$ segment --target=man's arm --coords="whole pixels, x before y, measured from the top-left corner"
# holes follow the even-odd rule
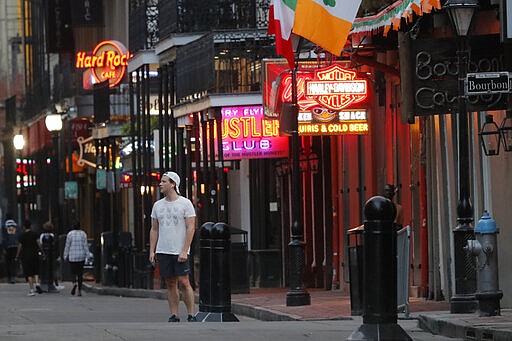
[[[181,252],[178,258],[178,262],[182,262],[187,261],[188,257],[187,253],[189,249],[193,239],[195,232],[195,224],[196,218],[197,217],[193,216],[191,217],[187,217],[186,220],[186,238],[185,243]]]
[[[152,264],[155,260],[156,245],[158,240],[159,232],[159,224],[157,219],[156,218],[152,218],[152,224],[150,232],[150,241],[149,260]]]

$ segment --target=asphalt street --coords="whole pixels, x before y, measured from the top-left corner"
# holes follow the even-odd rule
[[[292,340],[344,340],[362,325],[362,319],[358,317],[345,320],[291,321],[261,321],[238,315],[239,322],[206,322],[190,323],[186,322],[186,313],[183,303],[180,304],[180,323],[167,323],[169,312],[166,301],[152,298],[137,298],[100,295],[85,292],[82,297],[71,296],[69,283],[65,283],[66,288],[58,293],[45,293],[31,297],[26,295],[28,286],[23,283],[12,284],[0,283],[0,340],[172,340],[182,341],[207,339],[222,340],[263,340],[278,339],[283,341]],[[400,320],[399,324],[413,340],[457,340],[427,333],[418,328],[416,320]]]

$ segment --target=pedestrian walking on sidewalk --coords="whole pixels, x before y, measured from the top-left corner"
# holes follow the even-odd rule
[[[53,259],[47,259],[46,262],[52,262],[51,268],[53,271],[52,275],[47,274],[48,278],[52,278],[54,282],[55,287],[59,290],[64,289],[64,286],[59,285],[57,275],[57,269],[58,247],[57,240],[53,232],[54,226],[51,221],[48,221],[43,224],[43,231],[39,237],[39,241],[44,249],[46,244],[44,243],[49,243],[49,247],[52,249],[52,253]],[[47,251],[47,257],[51,257],[50,256]]]
[[[16,222],[13,218],[11,214],[7,213],[6,216],[6,220],[2,227],[1,236],[2,241],[2,245],[5,250],[6,273],[8,282],[13,284],[16,283],[17,269],[17,263],[15,259],[19,242],[18,239],[21,232]]]
[[[179,322],[178,312],[179,300],[179,285],[181,286],[183,298],[188,314],[187,321],[196,322],[195,312],[194,292],[189,281],[189,275],[191,268],[189,261],[190,246],[195,233],[196,215],[194,207],[190,200],[179,194],[180,177],[175,172],[169,171],[162,175],[159,186],[161,192],[165,197],[155,202],[151,212],[152,224],[150,232],[150,244],[149,261],[153,264],[157,260],[161,277],[165,278],[168,290],[168,302],[171,315],[167,322]]]
[[[87,235],[86,232],[82,230],[78,221],[75,221],[72,226],[72,230],[67,233],[64,251],[64,259],[69,261],[71,271],[73,286],[71,292],[74,296],[78,287],[78,296],[82,296],[83,274],[85,261],[90,255],[87,239]]]
[[[21,259],[24,276],[29,286],[29,296],[34,296],[36,290],[40,295],[42,291],[39,282],[40,258],[45,255],[43,249],[39,241],[39,237],[36,232],[32,231],[31,226],[31,221],[26,219],[23,224],[24,230],[19,237],[19,242],[17,250],[16,260]]]

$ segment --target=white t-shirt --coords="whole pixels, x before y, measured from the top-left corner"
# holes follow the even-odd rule
[[[195,217],[196,215],[194,207],[191,201],[185,197],[179,196],[179,198],[173,201],[169,201],[163,198],[155,202],[152,209],[151,218],[157,219],[159,223],[159,233],[156,248],[156,253],[180,255],[186,240],[186,218]],[[186,252],[189,253],[190,249]]]

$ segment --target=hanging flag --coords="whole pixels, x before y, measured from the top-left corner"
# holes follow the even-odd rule
[[[295,20],[293,28],[293,32],[307,39],[333,54],[337,56],[341,55],[342,50],[345,44],[361,2],[361,0],[297,0],[295,11]]]
[[[294,13],[297,0],[273,0],[270,7],[269,14],[268,34],[275,34],[276,44],[276,53],[287,59],[290,68],[294,68],[294,58],[291,37],[292,28],[294,24]]]

